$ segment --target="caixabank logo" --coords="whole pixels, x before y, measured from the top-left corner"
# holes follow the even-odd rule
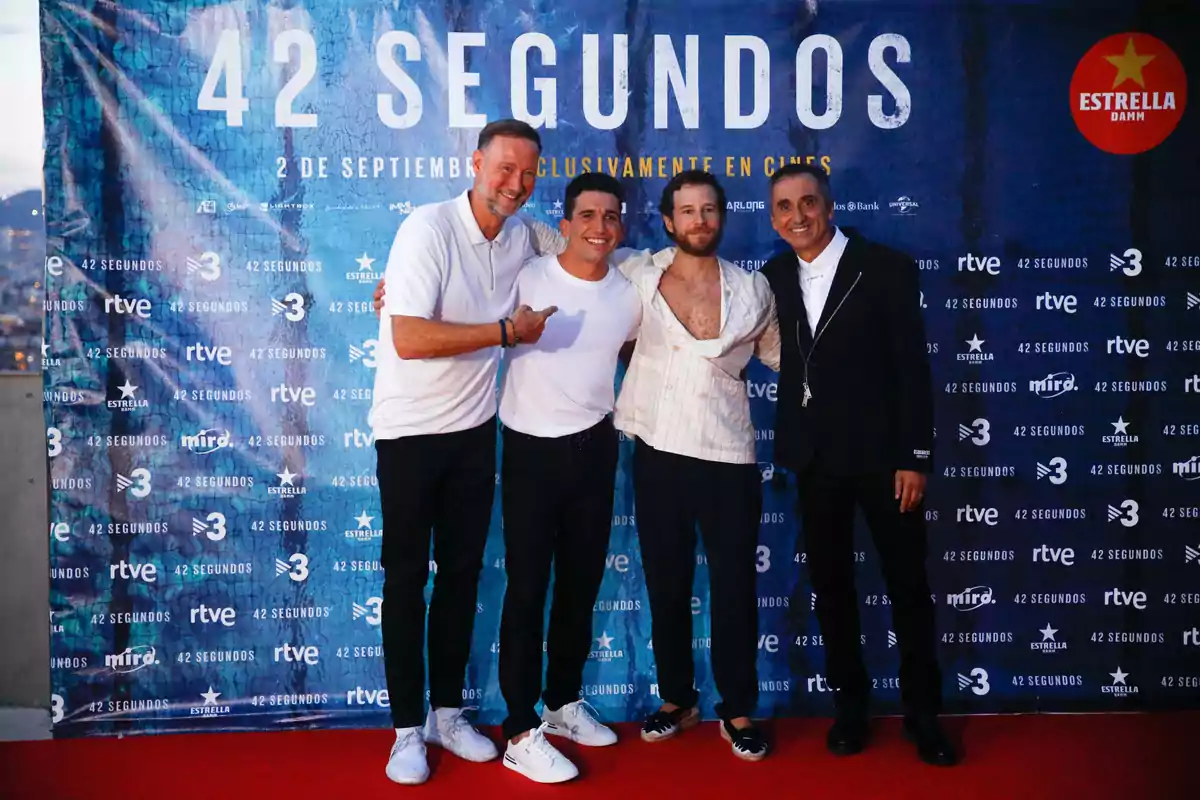
[[[1187,84],[1185,71],[1175,53],[1161,40],[1143,33],[1123,33],[1108,37],[1093,46],[1077,64],[1070,86],[1071,112],[1080,131],[1093,145],[1109,153],[1126,155],[1144,152],[1161,144],[1177,127],[1186,106]]]

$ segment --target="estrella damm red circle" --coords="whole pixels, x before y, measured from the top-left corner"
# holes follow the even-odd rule
[[[1178,125],[1186,106],[1187,80],[1183,66],[1173,51],[1161,40],[1143,33],[1124,33],[1108,37],[1093,46],[1077,64],[1070,86],[1071,111],[1080,132],[1096,147],[1113,154],[1134,154],[1144,152],[1162,143]]]

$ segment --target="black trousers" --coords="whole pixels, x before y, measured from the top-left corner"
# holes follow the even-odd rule
[[[579,699],[584,665],[591,649],[593,608],[604,574],[612,521],[614,485],[618,454],[617,435],[609,417],[585,431],[562,437],[536,437],[504,428],[501,483],[507,580],[500,630],[499,681],[509,712],[501,727],[507,740],[542,723],[535,709],[540,694],[546,708],[552,710]],[[542,678],[546,599],[553,560],[554,588],[546,646],[547,658],[545,693]]]
[[[686,708],[697,705],[698,694],[694,686],[692,591],[695,567],[696,527],[698,522],[709,566],[712,670],[721,701],[715,711],[723,720],[752,715],[757,703],[757,633],[756,554],[762,503],[760,474],[755,464],[732,464],[702,460],[656,450],[638,439],[635,446],[634,479],[637,527],[652,621],[652,633],[660,695],[664,701]]]
[[[384,571],[382,630],[386,677],[394,728],[424,725],[425,660],[424,656],[426,613],[424,594],[428,577],[431,529],[437,570],[428,612],[428,643],[430,706],[460,708],[476,610],[477,588],[495,493],[496,426],[494,419],[468,431],[376,441],[378,478],[383,523],[382,564]]]
[[[816,602],[815,610],[825,645],[827,679],[836,692],[835,704],[848,712],[866,714],[871,683],[862,659],[853,549],[853,527],[855,506],[861,507],[878,554],[889,599],[900,657],[899,681],[906,713],[941,713],[941,676],[936,655],[935,613],[926,571],[926,536],[923,505],[902,515],[894,490],[894,472],[847,477],[831,476],[813,468],[798,476],[802,538]]]

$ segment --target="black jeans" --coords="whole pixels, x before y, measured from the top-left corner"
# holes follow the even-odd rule
[[[579,698],[583,669],[591,647],[593,608],[604,574],[611,525],[618,450],[616,433],[609,418],[577,434],[552,438],[532,436],[504,428],[501,478],[507,583],[500,632],[499,681],[509,711],[501,729],[508,740],[542,723],[535,709],[540,694],[547,709],[554,710]],[[546,600],[552,558],[554,566],[554,589],[546,647],[548,666],[542,695],[542,649]]]
[[[712,670],[721,701],[715,711],[723,720],[752,715],[757,703],[757,633],[756,554],[762,505],[761,477],[756,464],[734,464],[709,461],[658,451],[638,440],[635,447],[634,478],[637,527],[652,621],[652,634],[661,699],[685,708],[696,706],[699,697],[694,685],[691,596],[696,560],[696,526],[698,521],[709,566]]]
[[[862,658],[853,551],[854,506],[861,506],[877,551],[891,606],[900,658],[899,679],[905,713],[941,713],[941,675],[936,656],[935,612],[926,571],[926,537],[923,505],[902,515],[894,495],[894,474],[889,472],[839,478],[812,470],[798,476],[802,535],[812,587],[817,596],[815,610],[825,644],[827,679],[834,690],[837,707],[856,714],[866,714],[871,683]]]
[[[495,493],[496,425],[494,419],[467,431],[376,440],[378,478],[383,523],[382,564],[384,571],[382,630],[386,677],[394,728],[424,725],[425,662],[424,657],[426,614],[424,594],[428,577],[431,529],[437,569],[428,614],[428,637],[430,706],[460,708],[476,610],[477,588]]]

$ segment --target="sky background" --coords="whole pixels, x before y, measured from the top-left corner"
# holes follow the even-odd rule
[[[42,144],[41,77],[38,32],[38,0],[0,0],[0,109],[4,110],[6,122],[0,126],[0,197],[41,186]]]

